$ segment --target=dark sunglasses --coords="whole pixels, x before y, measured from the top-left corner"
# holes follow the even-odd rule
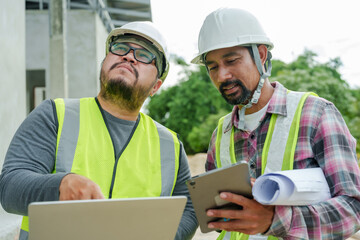
[[[140,62],[147,64],[151,63],[156,57],[156,56],[147,50],[143,48],[136,48],[132,47],[127,44],[123,42],[117,43],[119,42],[111,42],[110,44],[109,51],[114,54],[119,56],[123,56],[128,54],[131,51],[129,50],[133,50],[133,54],[135,59]]]

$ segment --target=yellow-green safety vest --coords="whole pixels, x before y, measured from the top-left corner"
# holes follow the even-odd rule
[[[137,123],[119,158],[116,160],[112,141],[100,109],[94,98],[84,98],[80,99],[55,99],[56,111],[59,124],[58,129],[55,168],[53,172],[69,172],[85,176],[99,185],[104,196],[110,198],[125,198],[144,197],[171,196],[176,182],[179,165],[180,143],[175,133],[151,119],[147,114],[140,113]],[[27,239],[29,228],[28,217],[24,217],[21,229],[20,240]]]
[[[270,172],[285,170],[292,170],[299,129],[301,114],[303,106],[307,97],[310,95],[316,96],[316,94],[308,92],[308,93],[288,91],[287,95],[286,104],[287,112],[286,116],[272,114],[262,153],[262,159],[261,170],[262,174]],[[216,163],[217,169],[237,162],[236,161],[234,146],[234,127],[230,130],[226,132],[222,131],[231,123],[231,112],[229,114],[221,118],[218,123],[216,142]],[[280,239],[273,236],[264,236],[260,234],[256,235],[247,235],[242,233],[222,231],[217,239],[218,240],[271,240]]]

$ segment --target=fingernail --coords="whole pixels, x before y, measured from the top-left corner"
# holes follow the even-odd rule
[[[214,228],[213,224],[209,223],[211,224],[208,224],[208,228]]]
[[[222,193],[221,192],[220,197],[225,198],[227,197],[227,194],[226,193]]]
[[[212,211],[208,211],[207,214],[209,216],[213,216],[214,215]]]

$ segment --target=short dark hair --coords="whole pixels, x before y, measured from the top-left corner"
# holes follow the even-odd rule
[[[246,46],[245,48],[248,50],[253,60],[254,60],[254,54],[251,46]]]
[[[251,46],[245,46],[245,47],[249,52],[249,53],[251,56],[254,62],[255,62],[254,55],[253,51]],[[268,68],[266,65],[266,60],[264,64],[265,70],[269,69]],[[269,52],[268,50],[268,54],[272,54]],[[267,60],[270,62],[270,59]],[[258,44],[257,47],[259,46]]]

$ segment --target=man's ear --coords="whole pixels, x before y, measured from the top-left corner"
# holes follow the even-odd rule
[[[264,65],[267,58],[268,50],[267,52],[267,47],[264,45],[262,44],[258,46],[258,49],[260,58],[262,65]]]
[[[152,88],[150,92],[150,96],[153,96],[158,90],[161,86],[163,82],[161,79],[157,79],[157,80]]]

